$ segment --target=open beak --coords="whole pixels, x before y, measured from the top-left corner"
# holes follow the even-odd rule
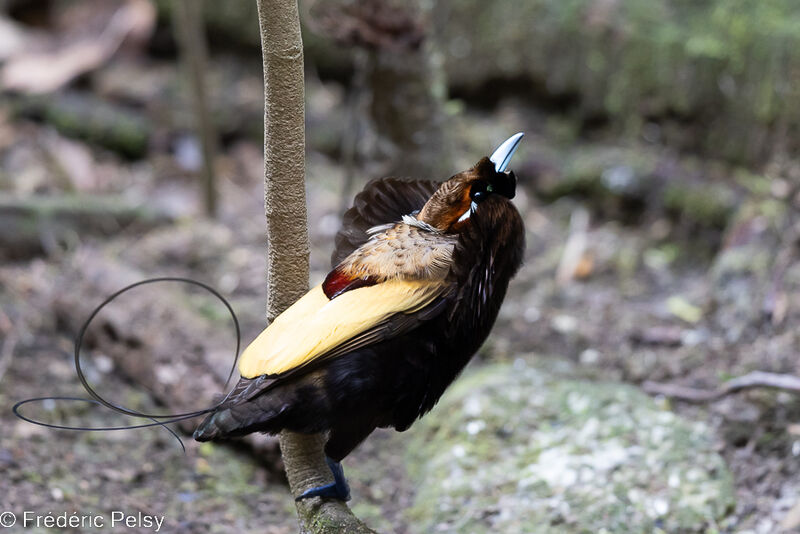
[[[497,172],[505,172],[508,165],[524,134],[525,133],[519,132],[510,137],[499,146],[490,157],[490,161],[494,163]]]

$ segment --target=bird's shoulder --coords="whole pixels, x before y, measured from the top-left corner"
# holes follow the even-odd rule
[[[353,206],[344,213],[341,226],[335,238],[335,247],[331,260],[332,266],[336,266],[354,251],[369,240],[371,236],[369,232],[374,227],[393,223],[400,220],[404,216],[419,210],[438,188],[441,183],[433,181],[388,177],[374,180],[367,183],[362,191],[357,194],[353,202]]]
[[[443,280],[449,272],[457,239],[456,235],[441,232],[410,215],[407,215],[399,222],[373,227],[368,231],[369,239],[349,255],[336,267],[336,271],[352,279],[370,278],[378,282],[393,279],[416,280]]]

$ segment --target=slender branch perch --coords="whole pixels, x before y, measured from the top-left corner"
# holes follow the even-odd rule
[[[784,374],[755,371],[729,381],[714,390],[709,390],[687,387],[674,384],[667,384],[648,381],[643,384],[643,389],[649,394],[659,394],[691,402],[708,402],[716,400],[728,395],[748,389],[761,388],[774,388],[800,394],[800,377]]]
[[[263,58],[265,105],[265,207],[267,222],[268,254],[268,292],[267,317],[270,322],[308,290],[309,248],[304,180],[305,173],[304,88],[303,51],[297,0],[257,0]],[[324,438],[318,435],[312,436],[283,432],[279,438],[290,487],[294,496],[308,489],[329,482],[332,476],[325,462],[323,450]],[[354,533],[373,532],[354,516],[343,502],[329,500],[311,499],[297,503],[301,533],[341,532]]]

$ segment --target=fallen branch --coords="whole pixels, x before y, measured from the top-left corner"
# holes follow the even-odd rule
[[[0,193],[0,258],[23,259],[40,254],[59,251],[62,244],[73,242],[87,235],[116,235],[129,226],[146,229],[171,222],[171,217],[167,214],[144,205],[137,205],[120,196],[72,195],[49,196],[37,195],[21,197]]]
[[[717,400],[725,396],[745,390],[759,388],[771,388],[800,394],[800,377],[786,374],[755,371],[731,380],[714,390],[710,390],[688,387],[675,384],[670,384],[647,381],[642,384],[644,391],[650,394],[657,394],[691,402],[709,402]]]

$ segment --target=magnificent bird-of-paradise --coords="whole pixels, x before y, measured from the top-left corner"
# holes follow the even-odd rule
[[[332,259],[333,269],[324,280],[275,319],[244,351],[238,367],[242,377],[229,397],[201,423],[193,436],[200,441],[223,439],[259,431],[273,434],[286,430],[302,433],[327,433],[326,453],[335,482],[306,491],[298,499],[313,497],[349,499],[349,490],[340,462],[377,427],[393,427],[401,432],[432,408],[487,337],[495,321],[509,282],[521,265],[524,248],[523,219],[510,201],[515,196],[516,176],[506,168],[523,135],[519,132],[500,145],[491,157],[481,159],[476,165],[442,182],[385,178],[369,182],[345,214]]]

